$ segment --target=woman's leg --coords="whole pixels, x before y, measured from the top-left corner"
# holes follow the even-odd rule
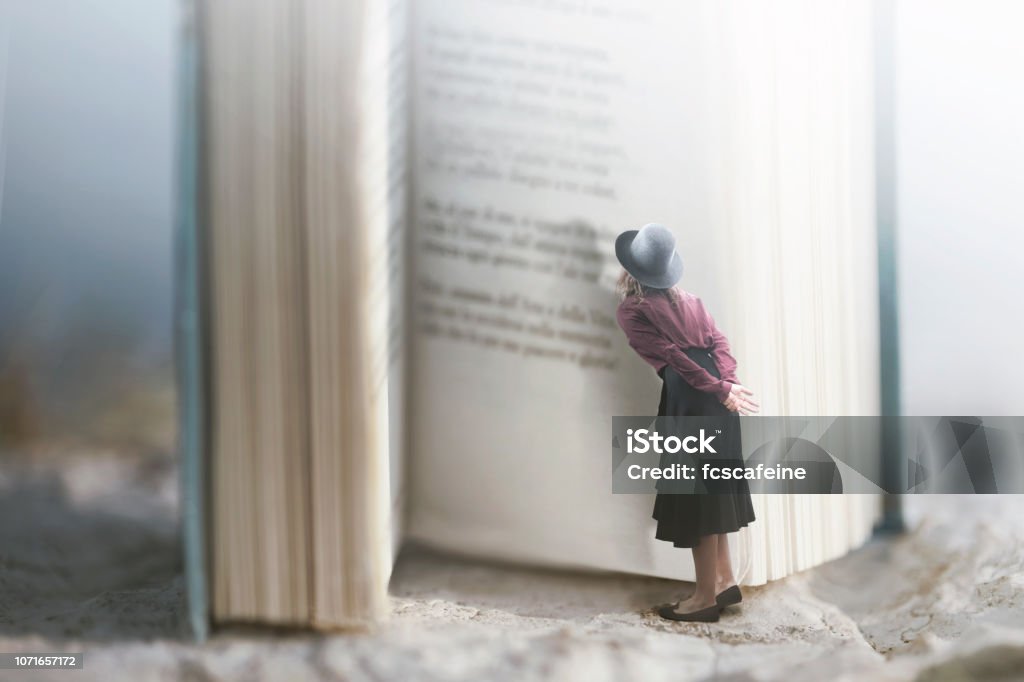
[[[717,593],[716,589],[718,557],[718,545],[719,535],[709,535],[701,537],[698,545],[692,549],[696,575],[696,588],[694,594],[688,599],[681,602],[675,610],[680,613],[688,613],[715,605]]]
[[[717,571],[716,594],[731,586],[735,585],[736,581],[732,569],[728,538],[727,534],[722,533],[717,536]]]

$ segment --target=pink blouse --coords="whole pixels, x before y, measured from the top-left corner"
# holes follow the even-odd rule
[[[740,383],[736,376],[737,363],[730,351],[729,343],[697,296],[681,291],[674,301],[663,293],[649,294],[642,298],[629,297],[620,304],[617,311],[617,320],[633,349],[659,372],[666,366],[670,366],[696,389],[714,394],[721,401],[727,399],[732,383]],[[721,375],[721,379],[717,379],[682,351],[691,348],[706,348],[710,352]]]

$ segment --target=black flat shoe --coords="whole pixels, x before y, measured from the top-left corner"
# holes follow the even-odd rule
[[[737,585],[734,585],[724,590],[716,596],[716,604],[722,608],[738,604],[742,601],[742,593]]]
[[[659,608],[658,613],[662,618],[673,621],[694,622],[716,622],[719,620],[721,607],[716,604],[706,608],[687,613],[679,613],[674,610],[677,605],[666,605]]]

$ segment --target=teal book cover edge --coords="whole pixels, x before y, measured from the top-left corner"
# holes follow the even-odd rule
[[[205,412],[202,260],[199,198],[200,176],[199,153],[199,61],[195,6],[190,0],[181,2],[181,35],[179,43],[177,177],[177,213],[175,223],[175,330],[178,401],[178,439],[180,470],[183,550],[186,597],[187,628],[198,641],[206,640],[209,630],[205,522]]]

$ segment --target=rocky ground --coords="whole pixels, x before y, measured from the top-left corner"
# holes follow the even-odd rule
[[[393,581],[393,618],[373,634],[343,636],[240,630],[221,631],[201,647],[184,639],[173,462],[157,456],[128,459],[114,454],[92,453],[87,457],[60,458],[58,468],[39,461],[0,467],[0,651],[84,651],[85,669],[77,672],[0,671],[0,679],[262,680],[572,679],[881,680],[1019,680],[1024,672],[1024,497],[920,496],[906,499],[911,531],[897,538],[878,540],[838,561],[763,587],[745,589],[745,603],[712,625],[666,623],[652,613],[649,606],[679,597],[680,583],[632,576],[556,572],[479,562],[407,547],[400,558]]]

